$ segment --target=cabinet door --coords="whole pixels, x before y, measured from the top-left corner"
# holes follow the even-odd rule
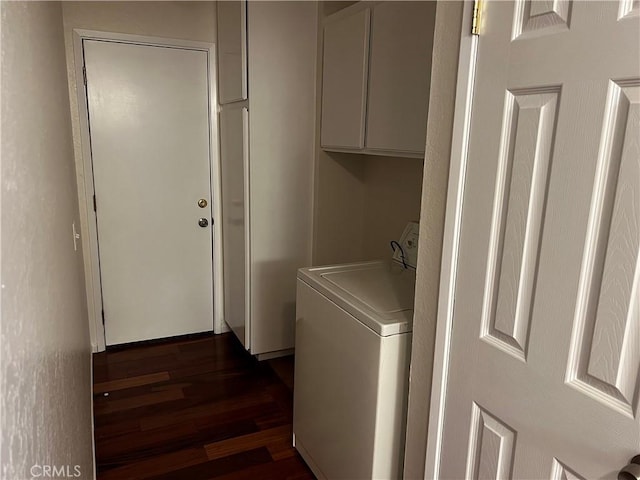
[[[248,5],[249,56],[250,124],[251,245],[251,354],[258,355],[294,347],[295,302],[297,269],[311,264],[312,225],[311,220],[316,131],[316,85],[318,37],[317,3],[308,1],[250,1]]]
[[[423,152],[425,148],[427,115],[429,95],[433,26],[435,15],[435,2],[423,2],[419,1],[399,2],[390,1],[378,4],[373,8],[371,34],[366,149],[408,152]]]
[[[219,103],[224,104],[247,99],[247,63],[246,44],[247,40],[246,25],[246,0],[241,0],[217,2],[218,55]]]
[[[326,147],[333,147],[351,149],[360,149],[364,147],[364,140],[368,60],[368,51],[370,20],[370,9],[367,8],[331,21],[324,26],[324,34],[321,146]]]
[[[223,253],[224,303],[224,319],[244,346],[249,349],[250,330],[249,291],[249,237],[248,188],[248,109],[232,105],[223,108],[220,114],[221,169]]]

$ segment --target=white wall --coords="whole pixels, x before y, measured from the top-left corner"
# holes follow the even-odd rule
[[[427,129],[426,159],[422,195],[422,201],[412,350],[404,478],[411,479],[424,478],[424,472],[435,335],[447,189],[450,160],[458,61],[463,5],[461,1],[446,1],[437,3],[431,82],[430,102]]]
[[[31,478],[30,470],[33,464],[63,466],[79,465],[83,478],[93,478],[91,388],[91,357],[84,288],[81,250],[73,251],[72,222],[79,223],[62,24],[61,6],[59,2],[2,2],[2,110],[1,114],[2,236],[2,316],[1,331],[2,353],[1,399],[2,427],[2,479]]]
[[[420,196],[422,189],[422,168],[425,161],[420,158],[401,158],[320,151],[317,158],[316,172],[315,217],[313,265],[322,265],[391,258],[392,252],[388,242],[399,239],[408,221],[420,221]]]
[[[420,221],[420,210],[424,160],[411,158],[395,158],[371,156],[366,162],[365,173],[365,203],[363,241],[364,255],[366,259],[390,258],[392,254],[390,244],[391,240],[399,241],[408,221]]]
[[[391,258],[390,240],[399,240],[408,221],[419,221],[423,168],[424,159],[400,158],[344,153],[319,151],[316,169],[316,203],[314,241],[314,265],[343,263],[367,260]]]
[[[364,260],[364,235],[365,168],[366,156],[355,154],[331,153],[321,150],[318,143],[318,154],[316,162],[315,175],[313,265],[320,265],[346,263]]]
[[[75,77],[76,68],[73,50],[73,29],[83,29],[188,40],[215,43],[216,35],[216,13],[215,2],[210,1],[192,2],[186,1],[144,2],[101,2],[86,1],[82,2],[63,2],[63,11],[64,31],[74,144],[82,235],[84,239],[89,237],[88,221],[93,221],[93,213],[87,211],[85,201],[85,177],[81,146],[80,126]],[[85,273],[87,284],[87,299],[90,315],[95,311],[92,293],[93,289],[89,248],[86,248],[84,257]],[[96,334],[94,322],[89,322],[94,350],[98,345],[98,338]]]

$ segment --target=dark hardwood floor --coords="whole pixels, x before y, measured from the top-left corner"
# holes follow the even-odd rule
[[[270,367],[268,363],[258,362],[246,352],[231,334],[177,339],[149,345],[140,345],[94,354],[94,410],[97,472],[99,479],[262,479],[314,479],[313,475],[292,446],[292,391]],[[276,362],[281,376],[287,371],[287,359]]]

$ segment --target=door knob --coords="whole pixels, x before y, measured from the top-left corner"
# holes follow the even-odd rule
[[[199,226],[204,228],[208,226],[209,224],[208,220],[205,218],[200,218],[198,221]]]
[[[620,470],[618,476],[618,480],[640,480],[640,455],[637,455],[631,459],[630,463]]]
[[[203,198],[200,198],[197,203],[200,208],[205,208],[208,204],[207,200]]]

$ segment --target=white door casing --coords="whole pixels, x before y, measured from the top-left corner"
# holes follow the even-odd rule
[[[449,196],[446,238],[453,248],[445,248],[428,445],[426,471],[429,478],[612,478],[640,449],[638,398],[640,363],[639,261],[640,233],[640,22],[638,2],[485,2],[481,14],[481,28],[478,42],[463,37],[456,128],[469,124],[469,136],[461,135],[453,149],[452,188]],[[470,122],[466,87],[473,84],[475,77]],[[467,63],[477,47],[476,65]]]
[[[97,223],[106,341],[107,345],[213,330],[212,228],[198,226],[199,217],[212,221],[211,191],[208,57],[206,51],[94,40],[85,40],[83,46],[85,61],[94,186],[97,203]],[[204,209],[197,205],[200,197],[209,203]]]

